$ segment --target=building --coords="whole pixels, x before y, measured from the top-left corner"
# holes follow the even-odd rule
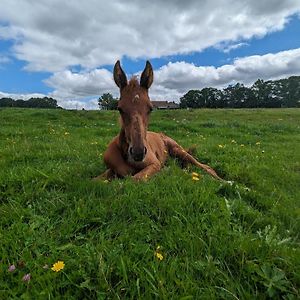
[[[153,109],[179,109],[179,104],[178,104],[173,101],[174,102],[162,101],[151,101],[152,105],[153,105]]]

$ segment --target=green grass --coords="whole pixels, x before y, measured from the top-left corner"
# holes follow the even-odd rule
[[[299,299],[300,273],[299,223],[300,209],[300,109],[234,110],[156,111],[152,114],[150,130],[165,132],[185,147],[196,145],[198,160],[213,166],[224,179],[235,181],[233,185],[221,184],[202,172],[201,181],[194,182],[190,173],[196,169],[181,170],[173,159],[163,170],[146,183],[137,183],[129,179],[95,183],[89,179],[106,170],[101,157],[108,143],[119,131],[117,112],[8,109],[1,109],[0,117],[0,299],[256,299]],[[58,260],[64,261],[65,267],[61,272],[52,272],[51,267]],[[22,282],[22,277],[28,273],[32,274],[30,283]],[[154,255],[158,246],[163,257],[161,261]],[[7,272],[11,263],[17,267],[13,273]]]

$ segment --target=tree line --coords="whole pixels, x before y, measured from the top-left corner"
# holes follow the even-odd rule
[[[21,99],[15,100],[11,98],[5,97],[0,99],[0,107],[14,107],[33,108],[62,108],[57,105],[57,100],[54,99],[50,97],[36,98],[33,97],[27,100],[23,100]]]
[[[247,87],[240,83],[234,85],[230,85],[226,88],[222,90],[210,87],[199,90],[189,90],[184,96],[180,98],[180,108],[268,108],[291,107],[300,107],[300,76],[292,76],[286,79],[264,81],[259,78],[251,87]]]
[[[264,81],[259,78],[252,86],[248,87],[240,83],[234,85],[230,85],[226,88],[221,90],[216,88],[208,87],[198,90],[190,90],[185,95],[180,98],[180,108],[268,108],[291,107],[300,107],[300,76],[292,76],[286,79]],[[13,107],[36,108],[62,108],[57,105],[57,100],[50,97],[36,98],[33,97],[27,100],[20,99],[16,100],[6,97],[0,99],[0,107]],[[105,110],[112,110],[117,109],[118,99],[113,97],[110,93],[104,93],[98,100],[99,108]]]

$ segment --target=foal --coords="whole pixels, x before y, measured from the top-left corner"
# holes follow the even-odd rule
[[[172,139],[162,133],[158,133],[147,131],[149,118],[152,109],[152,105],[148,95],[148,91],[153,81],[153,68],[148,60],[139,82],[134,77],[128,82],[125,74],[120,65],[118,60],[114,67],[114,80],[116,84],[120,89],[120,99],[118,102],[118,108],[121,118],[121,132],[112,140],[104,154],[104,161],[108,169],[101,175],[95,179],[101,178],[110,179],[117,177],[131,176],[136,180],[144,180],[158,172],[164,165],[169,155],[178,159],[185,163],[190,163],[202,169],[218,180],[222,180],[213,169],[206,165],[199,162]]]

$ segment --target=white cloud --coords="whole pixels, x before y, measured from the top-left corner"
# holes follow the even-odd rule
[[[153,85],[150,89],[150,95],[153,100],[173,100],[178,101],[180,97],[190,89],[200,89],[204,87],[212,87],[223,88],[232,83],[239,82],[249,85],[259,78],[264,79],[276,79],[294,75],[300,75],[300,48],[291,50],[279,52],[274,54],[258,55],[240,58],[238,58],[231,64],[224,65],[217,68],[212,66],[196,66],[192,64],[184,62],[169,63],[159,69],[154,71],[154,81]],[[104,69],[97,69],[89,72],[83,72],[79,74],[67,71],[56,73],[46,81],[55,90],[51,95],[55,97],[61,98],[62,103],[67,103],[65,99],[83,98],[92,96],[96,97],[106,92],[111,92],[114,96],[118,96],[118,89],[115,85],[112,78],[112,73]]]
[[[274,54],[258,55],[235,59],[234,63],[217,67],[210,66],[206,67],[198,66],[184,62],[169,63],[161,68],[156,72],[156,80],[158,83],[166,88],[173,90],[174,89],[182,93],[190,89],[198,89],[209,86],[221,88],[235,82],[241,82],[247,85],[251,84],[259,78],[264,79],[276,79],[294,75],[300,75],[300,48],[296,49],[279,52]]]
[[[120,0],[110,1],[98,0],[78,1],[42,0],[38,1],[26,0],[1,0],[0,19],[0,39],[8,39],[13,41],[13,46],[8,56],[0,56],[0,67],[12,57],[25,61],[27,71],[46,71],[54,73],[44,82],[55,90],[48,95],[58,99],[58,104],[66,108],[97,108],[97,97],[105,92],[111,92],[114,96],[118,96],[118,90],[113,81],[111,73],[102,66],[115,63],[116,59],[124,57],[149,59],[163,56],[200,51],[208,47],[214,47],[225,52],[247,45],[246,40],[255,37],[261,37],[271,32],[283,29],[292,14],[300,14],[300,0],[266,0],[262,1],[240,0],[215,0],[207,1],[191,0],[183,1],[179,0],[125,1]],[[197,66],[184,62],[170,63],[155,71],[155,81],[149,93],[154,100],[177,100],[190,89],[197,89],[207,86],[222,87],[237,81],[250,84],[258,78],[271,79],[300,74],[299,48],[272,54],[238,58],[231,64],[221,66],[217,68],[213,66]],[[9,94],[0,92],[0,97],[8,96],[24,99],[42,94]],[[71,71],[74,65],[82,71],[77,73]]]
[[[12,60],[7,56],[3,55],[0,54],[0,68],[2,64],[3,65],[8,63]]]
[[[228,53],[233,50],[246,46],[250,45],[249,44],[244,42],[239,42],[241,43],[230,44],[232,43],[221,43],[216,45],[215,48],[224,52],[224,53]]]
[[[300,0],[266,0],[262,1],[240,0],[222,0],[200,1],[196,0],[178,1],[141,0],[137,1],[103,1],[97,0],[79,1],[41,0],[37,2],[29,0],[1,0],[0,21],[4,22],[5,26],[0,26],[0,37],[14,40],[13,54],[19,59],[26,61],[28,70],[58,72],[75,65],[79,65],[86,69],[93,69],[106,64],[111,64],[125,55],[132,58],[151,58],[203,50],[208,47],[227,42],[238,44],[241,39],[248,39],[254,36],[263,36],[269,32],[282,29],[287,21],[290,15],[300,12]]]
[[[46,97],[47,95],[39,93],[30,93],[26,94],[18,93],[9,93],[1,92],[0,90],[0,98],[8,97],[16,100],[18,99],[27,100],[33,97]]]

